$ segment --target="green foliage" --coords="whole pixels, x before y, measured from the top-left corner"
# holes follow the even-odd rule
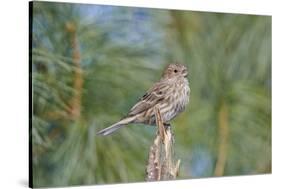
[[[187,110],[172,122],[176,139],[176,153],[182,163],[179,178],[207,177],[213,176],[220,154],[220,111],[227,110],[225,118],[228,130],[226,158],[223,175],[234,175],[267,173],[271,172],[271,17],[261,16],[161,10],[57,3],[35,2],[33,9],[32,48],[32,78],[33,112],[31,137],[33,146],[32,152],[33,174],[34,186],[59,186],[144,181],[146,164],[149,148],[155,133],[155,128],[141,125],[131,125],[108,137],[96,136],[97,131],[110,125],[121,118],[145,91],[158,79],[165,64],[176,60],[186,64],[189,69],[189,77],[191,89],[191,99]],[[75,28],[80,54],[80,67],[74,66],[73,51],[70,28]],[[70,115],[72,99],[79,92],[82,92],[80,117],[72,119]],[[78,92],[74,86],[76,70],[83,72],[83,90]]]

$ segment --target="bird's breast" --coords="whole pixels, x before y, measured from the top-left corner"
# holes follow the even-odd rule
[[[189,101],[189,92],[190,94],[189,84],[187,80],[188,79],[183,78],[185,79],[179,80],[172,85],[171,94],[169,95],[168,96],[165,103],[164,103],[160,109],[163,119],[164,122],[168,122],[177,116],[180,112],[184,111]]]
[[[176,111],[181,112],[185,110],[187,103],[188,105],[189,100],[189,96],[190,90],[189,85],[187,79],[183,79],[183,81],[179,83],[178,90],[178,95],[176,100],[174,101],[178,101],[176,103],[176,108],[175,106]]]

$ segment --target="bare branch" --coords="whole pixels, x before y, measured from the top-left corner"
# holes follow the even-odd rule
[[[146,180],[149,181],[153,181],[166,180],[175,179],[179,172],[180,160],[175,161],[173,150],[174,138],[172,133],[171,126],[164,126],[160,112],[157,106],[154,110],[156,118],[156,123],[158,128],[157,131],[156,136],[152,145],[150,148],[149,156],[146,171]]]

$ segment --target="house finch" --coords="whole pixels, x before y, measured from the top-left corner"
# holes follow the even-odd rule
[[[153,85],[131,109],[127,115],[122,119],[118,122],[98,132],[98,134],[103,135],[108,135],[120,128],[130,123],[140,123],[150,125],[156,125],[156,119],[154,113],[154,109],[156,106],[159,110],[163,120],[164,125],[169,125],[169,121],[170,121],[181,112],[184,110],[189,101],[190,92],[189,83],[187,79],[188,72],[186,67],[184,65],[175,63],[177,64],[169,64],[165,69],[160,80]]]

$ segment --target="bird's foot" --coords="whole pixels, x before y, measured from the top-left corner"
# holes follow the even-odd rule
[[[171,124],[169,123],[163,123],[163,124],[165,128],[165,130],[170,129],[171,129]]]
[[[174,138],[174,134],[171,128],[171,124],[169,123],[163,123],[165,130],[165,131],[170,130],[170,131],[172,135],[172,142],[174,145],[175,139]]]

